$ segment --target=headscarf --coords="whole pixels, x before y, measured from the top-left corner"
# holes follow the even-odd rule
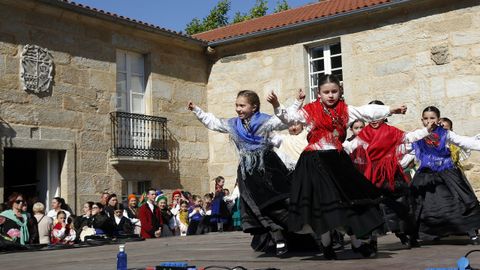
[[[129,195],[128,196],[128,202],[132,199],[137,199],[137,196],[135,194],[131,194]]]

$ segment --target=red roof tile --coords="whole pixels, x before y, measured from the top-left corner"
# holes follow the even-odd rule
[[[306,5],[298,8],[288,10],[281,12],[242,22],[193,35],[193,37],[211,42],[213,41],[225,39],[276,28],[289,25],[294,25],[299,23],[313,20],[324,17],[326,18],[337,14],[350,12],[356,10],[392,2],[395,0],[325,0],[320,2]]]

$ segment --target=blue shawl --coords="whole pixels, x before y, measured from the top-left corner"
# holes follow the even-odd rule
[[[441,127],[437,127],[429,136],[422,140],[413,143],[413,147],[415,151],[416,158],[420,161],[420,166],[419,171],[425,168],[429,169],[436,172],[440,172],[449,169],[454,168],[454,164],[453,164],[450,151],[446,144],[447,144],[447,139],[448,131]]]
[[[264,166],[263,155],[265,150],[266,150],[270,147],[267,139],[269,130],[269,127],[265,127],[264,125],[271,117],[270,115],[257,112],[250,118],[248,131],[244,126],[241,119],[238,117],[232,118],[228,120],[228,124],[231,130],[231,137],[238,149],[240,160],[240,168],[243,179],[246,179],[247,173],[251,175],[256,171],[264,171]],[[265,134],[258,134],[261,129],[265,129],[267,133]]]
[[[242,121],[239,117],[232,118],[227,121],[232,131],[233,138],[236,144],[240,151],[244,150],[249,151],[257,150],[266,146],[267,145],[267,141],[264,135],[256,134],[260,129],[271,117],[270,115],[258,112],[257,112],[252,115],[249,125],[249,131],[244,127]]]

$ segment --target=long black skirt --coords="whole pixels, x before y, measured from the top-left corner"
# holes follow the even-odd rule
[[[417,239],[416,231],[414,209],[415,211],[415,207],[414,201],[410,187],[401,174],[397,173],[395,177],[394,188],[392,191],[387,180],[381,188],[383,199],[380,204],[380,208],[385,222],[384,230],[379,233],[385,233],[389,231],[395,233],[410,235]]]
[[[259,251],[265,251],[273,245],[275,241],[272,237],[271,232],[276,231],[284,231],[287,229],[288,209],[288,202],[290,187],[290,180],[288,170],[278,156],[272,151],[265,151],[263,154],[264,170],[258,169],[253,170],[252,174],[247,173],[245,178],[242,177],[241,168],[238,169],[238,183],[240,194],[240,207],[243,232],[253,234],[252,249]]]
[[[466,234],[480,228],[480,210],[479,203],[468,181],[460,169],[455,168],[439,172],[435,172],[427,170],[417,172],[412,181],[412,190],[415,200],[416,205],[415,216],[420,236],[425,239],[430,239],[433,237],[441,237],[451,235]]]
[[[288,224],[290,230],[296,232],[304,229],[305,225],[309,225],[318,236],[339,227],[350,231],[358,237],[364,237],[383,224],[383,219],[378,207],[381,196],[380,191],[374,186],[359,172],[355,168],[349,156],[344,151],[329,150],[325,151],[304,151],[301,155],[293,175]]]

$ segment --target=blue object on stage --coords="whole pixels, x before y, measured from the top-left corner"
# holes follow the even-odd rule
[[[189,266],[188,263],[184,262],[164,262],[157,266],[156,265],[156,270],[196,270],[196,267],[194,266]]]
[[[119,248],[119,252],[117,255],[117,270],[127,270],[127,255],[125,252],[125,245],[120,245]]]

